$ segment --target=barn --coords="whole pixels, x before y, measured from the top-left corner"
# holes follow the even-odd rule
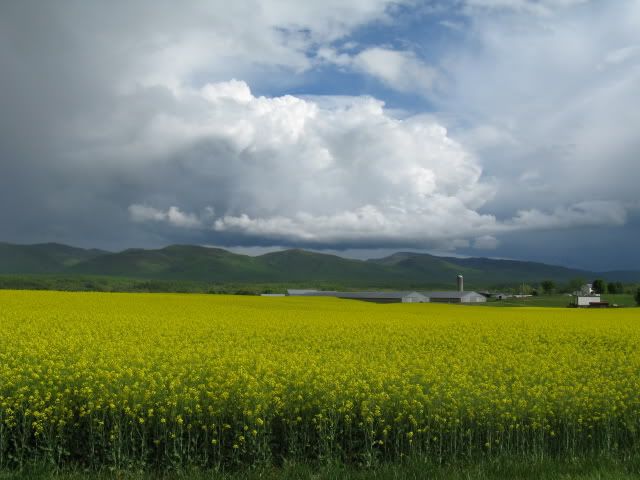
[[[485,296],[473,291],[438,291],[434,292],[420,292],[431,300],[429,302],[438,303],[486,303],[487,300]]]
[[[474,291],[464,291],[463,275],[458,275],[457,280],[458,291],[452,291],[418,292],[413,291],[395,292],[348,292],[289,289],[287,295],[292,296],[318,296],[360,300],[378,303],[427,303],[431,302],[438,303],[486,303],[486,297]]]
[[[422,293],[414,292],[347,292],[329,291],[307,290],[288,290],[288,296],[315,296],[332,297],[346,299],[351,299],[377,303],[429,303],[429,298]]]

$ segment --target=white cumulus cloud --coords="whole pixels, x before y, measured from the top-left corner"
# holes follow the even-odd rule
[[[356,55],[352,60],[355,68],[367,74],[377,78],[390,87],[399,91],[424,93],[431,90],[437,77],[437,71],[423,62],[412,53],[407,51],[401,51],[377,47],[364,50]]]
[[[236,80],[206,85],[200,90],[185,89],[175,94],[179,115],[160,114],[173,133],[170,159],[154,157],[150,166],[159,172],[178,170],[185,183],[176,185],[173,174],[168,174],[166,182],[152,189],[129,208],[132,220],[208,230],[221,234],[268,240],[274,244],[303,243],[318,245],[342,244],[416,246],[446,248],[452,245],[463,245],[473,238],[475,248],[497,248],[496,234],[524,230],[624,224],[626,210],[616,202],[595,201],[578,203],[546,212],[535,209],[520,210],[514,218],[498,221],[495,216],[478,212],[495,193],[493,183],[484,179],[476,158],[450,138],[445,128],[424,115],[398,119],[385,111],[383,103],[371,98],[346,98],[323,104],[293,96],[255,97],[246,83]],[[133,143],[150,146],[159,135],[157,117],[152,117]],[[164,195],[179,199],[189,212],[205,211],[200,215],[186,213],[173,206],[166,210],[146,206]],[[117,155],[138,150],[119,143],[115,151],[100,149],[103,153]]]
[[[474,228],[484,228],[496,222],[492,216],[478,214],[476,210],[493,195],[492,186],[481,179],[482,172],[476,160],[448,136],[445,128],[428,118],[419,116],[400,120],[387,113],[382,102],[367,97],[344,99],[329,106],[292,96],[274,97],[254,97],[244,82],[235,80],[207,85],[200,90],[184,89],[173,96],[178,114],[171,115],[163,111],[151,116],[135,138],[122,131],[122,143],[101,145],[97,150],[107,157],[138,155],[140,147],[171,139],[163,148],[173,154],[174,161],[155,156],[147,160],[157,173],[179,167],[181,176],[190,180],[179,186],[170,180],[157,191],[149,192],[129,208],[132,220],[162,222],[190,228],[201,226],[222,232],[323,243],[361,241],[425,244],[466,236]],[[204,205],[212,205],[218,214],[210,223],[172,207],[168,211],[152,206],[153,198],[167,193],[181,201],[188,211],[200,211]]]
[[[427,64],[412,52],[407,50],[398,50],[377,46],[364,49],[356,54],[352,54],[347,51],[339,51],[330,47],[321,47],[315,57],[321,62],[332,64],[344,69],[349,69],[375,78],[391,89],[407,93],[416,93],[422,95],[428,95],[432,90],[438,77],[437,69]]]

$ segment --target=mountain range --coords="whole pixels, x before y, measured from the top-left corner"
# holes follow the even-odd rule
[[[116,253],[95,249],[84,249],[53,243],[26,245],[0,243],[0,274],[8,275],[23,274],[61,274],[73,276],[105,276],[140,279],[226,283],[307,283],[332,282],[346,286],[389,287],[454,287],[457,274],[464,274],[466,285],[477,289],[499,285],[513,285],[521,283],[535,283],[547,279],[562,283],[578,278],[589,280],[602,277],[607,281],[640,282],[640,271],[624,271],[594,272],[534,262],[480,258],[464,258],[442,257],[422,253],[400,252],[380,259],[360,260],[348,259],[337,256],[297,249],[286,250],[255,256],[236,254],[223,249],[189,245],[173,245],[159,249],[129,249]]]

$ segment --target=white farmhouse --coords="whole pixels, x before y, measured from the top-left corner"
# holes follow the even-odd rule
[[[587,297],[585,296],[590,296],[594,294],[593,285],[591,284],[586,284],[581,287],[579,294],[580,295]]]

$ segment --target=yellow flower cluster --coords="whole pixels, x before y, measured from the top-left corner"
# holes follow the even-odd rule
[[[572,309],[482,308],[430,304],[381,305],[327,298],[272,298],[202,295],[31,292],[0,291],[0,466],[42,457],[59,464],[77,462],[91,466],[152,466],[250,464],[290,458],[332,458],[361,463],[418,454],[442,458],[478,455],[601,452],[638,447],[640,422],[640,319],[635,309],[585,311]]]

